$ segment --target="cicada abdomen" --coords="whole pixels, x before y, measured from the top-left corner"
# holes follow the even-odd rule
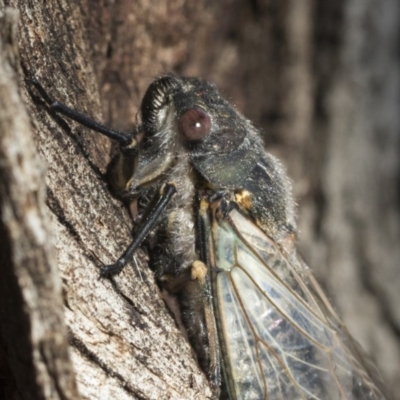
[[[51,99],[37,81],[32,81],[51,108],[119,142],[121,150],[109,166],[110,182],[119,196],[136,201],[142,222],[129,248],[114,264],[103,269],[103,276],[118,273],[129,261],[133,253],[150,232],[151,239],[146,243],[151,263],[160,284],[176,294],[180,302],[181,316],[200,365],[208,377],[216,399],[220,396],[221,374],[224,380],[222,395],[236,400],[331,399],[387,399],[377,372],[348,333],[305,264],[298,258],[295,248],[296,229],[295,208],[289,181],[279,161],[265,152],[259,132],[208,82],[198,78],[182,78],[168,75],[156,79],[149,87],[143,99],[138,125],[133,136],[109,129]]]

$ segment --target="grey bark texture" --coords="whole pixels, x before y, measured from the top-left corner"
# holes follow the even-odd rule
[[[397,0],[223,0],[219,2],[182,0],[148,1],[74,0],[53,2],[0,0],[0,11],[7,5],[19,11],[18,44],[12,41],[13,12],[0,21],[0,204],[1,210],[0,309],[0,399],[78,399],[78,393],[84,399],[207,399],[212,395],[188,345],[165,306],[142,251],[135,256],[135,263],[112,281],[99,279],[100,263],[112,263],[130,241],[132,224],[125,207],[110,195],[104,175],[112,147],[109,140],[51,112],[24,78],[34,75],[53,97],[117,129],[131,131],[143,92],[154,77],[164,72],[202,76],[214,81],[245,115],[264,131],[266,147],[286,163],[299,206],[300,249],[352,333],[376,362],[395,398],[400,399],[400,186],[400,56],[399,48],[400,4]]]
[[[45,203],[44,166],[37,153],[29,120],[18,85],[18,80],[22,75],[19,64],[17,36],[18,12],[8,9],[0,18],[0,203],[1,228],[0,233],[2,247],[1,256],[1,278],[0,282],[1,302],[0,314],[2,371],[1,382],[5,390],[4,395],[10,398],[15,398],[10,386],[17,387],[21,398],[78,398],[72,365],[68,353],[67,329],[64,320],[60,278],[55,261],[53,245],[51,239],[53,230]],[[12,384],[7,388],[6,382],[8,378]],[[8,362],[8,372],[6,368],[6,358]]]

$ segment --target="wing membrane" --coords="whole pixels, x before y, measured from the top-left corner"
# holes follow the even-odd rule
[[[234,209],[229,215],[229,219],[212,221],[213,259],[217,267],[212,278],[216,311],[220,323],[222,347],[231,395],[239,399],[324,399],[383,399],[383,396],[366,371],[352,340],[340,323],[332,308],[325,298],[318,295],[321,291],[307,267],[295,258],[288,260],[275,243],[250,221]]]

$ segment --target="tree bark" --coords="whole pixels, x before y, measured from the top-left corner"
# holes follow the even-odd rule
[[[110,195],[104,175],[112,147],[109,140],[49,111],[34,89],[21,81],[30,74],[39,80],[53,97],[117,129],[131,131],[142,95],[154,77],[164,72],[201,76],[214,81],[247,117],[264,130],[267,149],[280,157],[287,166],[299,205],[300,248],[352,333],[376,362],[395,398],[400,399],[400,309],[400,276],[399,272],[400,246],[400,160],[400,67],[399,42],[400,6],[397,0],[223,0],[219,2],[181,0],[149,1],[74,0],[54,2],[8,0],[4,3],[20,11],[18,42],[23,73],[3,76],[14,92],[23,91],[17,109],[2,107],[0,116],[20,122],[26,106],[39,155],[46,163],[47,211],[52,221],[50,238],[45,240],[46,259],[37,246],[20,252],[19,260],[35,254],[40,260],[25,265],[41,265],[34,281],[38,295],[37,309],[44,310],[35,326],[43,327],[43,337],[49,332],[57,346],[45,340],[55,357],[35,358],[40,340],[32,334],[34,317],[23,294],[33,289],[17,273],[25,273],[13,256],[15,238],[9,235],[10,244],[2,255],[1,300],[0,372],[9,384],[6,398],[48,398],[56,398],[48,393],[63,393],[64,398],[77,398],[70,363],[71,359],[81,398],[203,399],[211,396],[205,377],[199,369],[189,347],[164,304],[151,272],[147,269],[144,251],[137,254],[135,265],[111,281],[99,279],[100,263],[112,263],[129,243],[132,224],[124,206]],[[21,172],[10,160],[1,183],[30,193],[44,183],[33,162]],[[14,224],[23,230],[27,204],[21,203],[22,193],[13,191],[10,200],[21,216]],[[31,160],[34,146],[21,141],[28,126],[15,133],[25,160]],[[16,364],[16,348],[25,351],[27,362]],[[18,325],[18,334],[4,334],[4,327]],[[9,233],[2,208],[3,238]],[[59,296],[57,269],[62,279],[62,301]],[[57,264],[51,256],[51,242],[55,243]],[[47,219],[38,200],[37,213]],[[12,344],[13,336],[26,347]],[[68,337],[62,321],[62,308]],[[2,191],[2,207],[6,199]]]
[[[67,330],[64,321],[61,291],[61,280],[55,263],[54,250],[51,238],[52,229],[45,203],[44,167],[36,152],[32,131],[17,83],[21,73],[18,54],[17,33],[18,14],[15,10],[7,9],[4,15],[0,17],[0,212],[1,219],[0,232],[0,241],[2,245],[1,260],[1,278],[0,282],[1,302],[0,314],[2,383],[10,382],[1,389],[5,398],[14,398],[16,388],[21,398],[50,398],[54,399],[79,398],[68,352]]]
[[[189,346],[163,302],[151,271],[144,266],[145,254],[139,251],[134,264],[113,280],[99,279],[100,265],[115,262],[130,241],[132,224],[125,207],[110,195],[104,175],[111,147],[108,140],[50,112],[33,87],[27,82],[25,99],[35,134],[36,145],[40,156],[46,163],[47,206],[51,216],[53,237],[41,239],[47,246],[54,240],[57,253],[57,263],[62,282],[62,298],[59,290],[57,301],[48,300],[48,305],[63,313],[68,330],[68,349],[66,333],[58,340],[55,328],[62,328],[62,322],[48,321],[46,316],[37,324],[61,346],[65,356],[63,368],[68,369],[68,354],[72,361],[78,390],[82,398],[99,399],[168,399],[211,398],[206,378],[199,368]],[[118,75],[118,59],[113,46],[123,40],[134,40],[135,35],[143,36],[138,45],[149,49],[159,40],[168,41],[169,51],[152,56],[157,46],[141,58],[142,67],[126,81],[120,82],[133,98],[126,102],[122,114],[128,127],[137,112],[138,95],[156,74],[163,57],[179,60],[173,53],[184,51],[175,43],[174,25],[169,20],[174,11],[174,4],[154,12],[148,5],[135,3],[135,13],[129,0],[116,6],[77,1],[63,1],[55,3],[9,1],[7,5],[18,8],[20,14],[19,41],[22,67],[25,77],[32,76],[39,80],[52,96],[101,121],[99,77],[107,68],[96,59],[112,58],[108,80]],[[49,371],[56,358],[36,360],[35,354],[41,350],[31,327],[22,325],[14,334],[15,340],[26,342],[31,348],[21,349],[32,365],[13,366],[14,356],[9,351],[17,342],[10,343],[12,335],[2,339],[7,361],[3,367],[15,381],[15,397],[56,399],[51,388],[64,378],[62,369]],[[136,30],[114,40],[113,35],[122,16],[135,19]],[[2,324],[6,330],[12,320],[21,325],[23,304],[13,302],[5,312],[8,318]],[[48,281],[40,281],[35,275],[34,284],[45,287],[36,289],[42,296],[47,286],[59,288],[57,278],[48,273]],[[26,282],[19,279],[17,287],[1,293],[3,302],[9,291],[15,291],[15,296],[29,289]],[[19,178],[29,182],[9,182],[14,186],[27,190],[31,179],[24,171]],[[175,22],[183,35],[191,30],[184,18]],[[77,399],[77,393],[72,390],[63,392],[63,398]],[[5,132],[24,144],[18,133],[5,127]],[[30,205],[17,203],[19,213],[24,216]],[[52,379],[44,382],[38,374],[44,368]],[[13,264],[4,259],[2,267],[11,274]],[[122,108],[119,103],[113,101],[110,110]],[[129,57],[139,56],[135,49],[130,48]],[[104,92],[113,90],[105,83],[101,87]],[[20,116],[10,109],[11,116],[17,121]],[[48,269],[55,268],[56,264],[50,259]],[[196,7],[186,6],[188,13],[194,12]],[[134,63],[129,62],[126,68],[132,70]],[[18,80],[15,75],[12,80],[15,86]],[[11,285],[7,278],[2,285]],[[158,24],[170,24],[167,29]],[[39,183],[44,184],[43,179],[36,178]],[[27,145],[32,152],[35,146]],[[11,166],[4,173],[8,176]]]

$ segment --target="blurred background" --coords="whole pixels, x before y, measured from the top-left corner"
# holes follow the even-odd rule
[[[101,105],[102,115],[93,115],[116,129],[131,131],[144,92],[154,77],[166,72],[203,77],[215,82],[227,98],[263,132],[266,148],[282,160],[292,181],[298,206],[299,234],[299,249],[351,332],[375,361],[396,398],[400,399],[400,100],[400,2],[396,0],[220,0],[216,2],[209,0],[136,0],[85,0],[54,3],[51,17],[42,19],[31,10],[40,8],[39,2],[0,1],[21,11],[20,38],[22,65],[39,73],[45,65],[48,79],[57,79],[67,87],[73,84],[79,87],[78,95],[91,94],[84,106]],[[46,64],[51,59],[59,60],[56,65]]]

